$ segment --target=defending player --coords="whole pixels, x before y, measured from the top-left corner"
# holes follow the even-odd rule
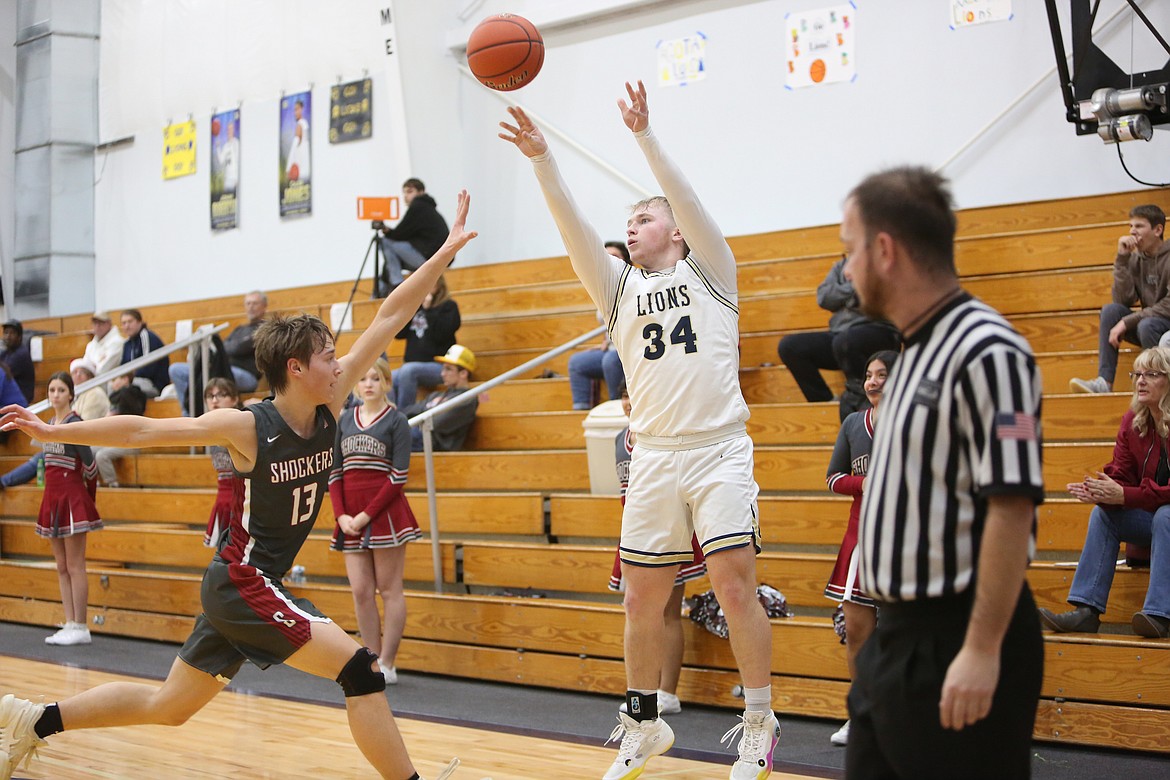
[[[756,595],[755,557],[760,544],[752,443],[746,432],[747,409],[738,381],[738,317],[735,261],[723,235],[649,127],[646,89],[640,81],[636,90],[626,83],[630,103],[618,100],[624,122],[633,133],[665,195],[635,204],[627,226],[627,243],[635,268],[611,257],[566,188],[541,132],[520,108],[508,108],[516,125],[501,121],[501,138],[516,145],[531,161],[574,268],[596,305],[603,312],[626,374],[632,406],[630,428],[636,435],[619,550],[625,582],[627,709],[610,739],[623,735],[618,755],[604,780],[639,777],[647,760],[671,748],[674,733],[658,716],[656,694],[662,662],[663,613],[679,564],[692,561],[691,532],[697,533],[707,561],[709,575],[729,625],[731,643],[745,687],[746,710],[740,723],[723,735],[727,741],[742,729],[732,780],[761,780],[769,775],[780,729],[770,705],[771,628]]]
[[[0,753],[0,777],[6,778],[46,737],[64,730],[139,724],[181,725],[220,692],[247,659],[263,668],[279,662],[338,682],[344,690],[348,720],[356,745],[385,779],[418,778],[388,706],[377,655],[359,644],[305,599],[292,596],[280,583],[315,523],[332,465],[337,418],[345,401],[345,390],[355,385],[414,312],[461,247],[478,234],[465,229],[470,196],[461,191],[456,216],[445,245],[382,303],[373,321],[346,356],[337,359],[330,329],[315,316],[277,317],[265,322],[255,337],[257,364],[269,381],[276,398],[243,409],[216,409],[196,418],[113,417],[65,426],[49,426],[21,407],[4,407],[0,430],[21,429],[37,440],[136,447],[218,445],[228,448],[236,468],[247,479],[243,518],[232,522],[226,539],[205,573],[201,595],[203,611],[162,686],[123,682],[106,684],[48,706],[6,696],[0,703],[0,734],[9,751]]]

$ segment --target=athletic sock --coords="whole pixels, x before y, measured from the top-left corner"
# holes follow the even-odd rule
[[[55,703],[46,706],[40,717],[34,726],[34,730],[38,738],[44,739],[50,736],[63,731],[63,725],[58,705]]]
[[[626,691],[627,714],[634,720],[639,722],[658,718],[657,690],[632,690]]]
[[[771,709],[771,685],[758,688],[744,688],[745,706],[745,711],[750,712],[769,712]]]

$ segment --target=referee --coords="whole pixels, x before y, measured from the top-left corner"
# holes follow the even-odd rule
[[[999,314],[961,289],[952,252],[956,223],[947,181],[924,168],[897,168],[870,176],[852,191],[845,202],[841,236],[849,257],[846,268],[867,317],[892,321],[903,332],[906,348],[886,387],[881,426],[877,426],[859,533],[860,587],[879,601],[878,630],[860,651],[857,677],[847,698],[852,722],[846,761],[847,778],[1029,778],[1030,746],[1042,676],[1043,654],[1039,620],[1024,574],[1035,546],[1035,507],[1043,498],[1040,431],[1040,377],[1029,345]]]

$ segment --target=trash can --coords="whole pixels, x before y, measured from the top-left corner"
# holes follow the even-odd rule
[[[620,400],[611,400],[595,406],[589,413],[583,422],[591,490],[593,494],[619,495],[620,489],[616,472],[615,438],[628,424],[628,419],[625,414]]]

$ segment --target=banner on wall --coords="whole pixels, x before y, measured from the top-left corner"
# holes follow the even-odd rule
[[[210,210],[211,229],[216,230],[225,230],[237,227],[240,163],[240,111],[235,109],[213,115],[211,121]]]
[[[951,12],[951,28],[967,27],[990,22],[1011,20],[1013,14],[1011,0],[950,0]]]
[[[164,126],[163,171],[163,179],[166,180],[194,174],[195,170],[196,134],[195,123],[193,119]]]
[[[283,96],[280,105],[280,170],[279,179],[280,201],[280,216],[311,214],[311,91]]]
[[[341,143],[368,138],[372,135],[372,79],[366,79],[333,86],[331,90],[330,122],[329,139],[330,143]]]
[[[856,75],[854,62],[855,42],[855,22],[856,6],[851,2],[846,4],[794,13],[786,15],[786,33],[785,37],[787,58],[786,87],[790,89],[815,86],[826,83],[852,81]]]
[[[702,32],[696,32],[695,34],[672,40],[664,40],[656,43],[659,80],[659,86],[682,86],[705,78],[707,69],[705,57],[706,37]]]

